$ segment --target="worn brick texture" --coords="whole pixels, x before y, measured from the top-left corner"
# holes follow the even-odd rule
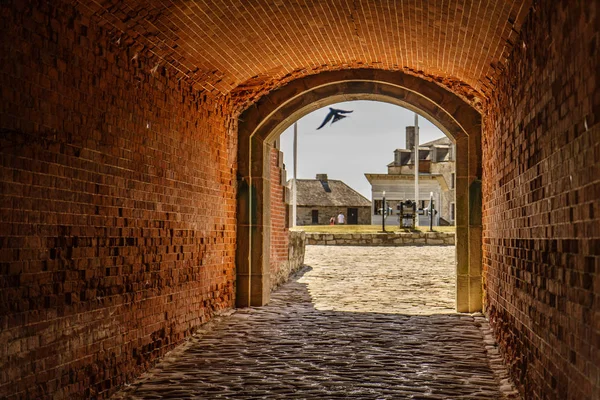
[[[288,261],[289,253],[289,233],[287,227],[287,210],[285,194],[286,188],[285,183],[285,171],[283,171],[283,153],[273,146],[270,150],[270,174],[271,180],[270,184],[271,196],[270,216],[271,230],[270,266],[271,286],[274,288],[288,278],[284,272],[286,268],[285,265]]]
[[[600,399],[600,91],[598,86],[600,66],[599,5],[597,1],[544,1],[535,2],[487,110],[484,131],[484,264],[486,307],[502,350],[521,391],[527,399]]]
[[[0,42],[0,121],[0,398],[104,398],[190,334],[220,309],[232,307],[234,290],[236,130],[227,102],[204,97],[173,69],[164,69],[151,53],[135,47],[132,37],[108,35],[105,30],[73,9],[68,1],[1,1],[2,38]]]
[[[441,0],[401,2],[357,0],[286,2],[216,0],[208,2],[113,0],[5,0],[0,3],[0,233],[0,398],[104,398],[186,337],[218,310],[233,306],[234,283],[237,114],[266,93],[297,78],[325,71],[354,68],[374,68],[410,73],[441,84],[484,112],[484,269],[487,311],[513,375],[527,399],[600,399],[600,230],[600,127],[598,1],[563,0],[464,1],[459,4]],[[282,192],[271,184],[273,260],[283,260]]]
[[[495,78],[501,73],[503,64],[510,53],[532,0],[507,0],[488,2],[473,0],[450,1],[440,0],[383,1],[379,0],[276,1],[218,0],[202,1],[78,0],[73,2],[86,15],[96,15],[107,28],[132,32],[138,43],[161,57],[169,68],[177,68],[193,80],[198,89],[213,93],[231,94],[239,107],[245,108],[272,90],[295,79],[320,72],[354,68],[370,68],[405,71],[436,82],[452,90],[476,106],[494,89]]]

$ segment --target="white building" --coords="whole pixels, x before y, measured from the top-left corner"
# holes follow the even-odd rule
[[[425,208],[429,206],[430,194],[433,192],[434,206],[438,212],[434,218],[434,225],[454,225],[455,217],[455,147],[451,139],[445,137],[419,145],[419,189],[418,208]],[[382,223],[381,216],[383,194],[384,190],[387,206],[392,208],[393,212],[386,220],[387,225],[398,225],[398,203],[408,200],[414,200],[415,195],[414,190],[414,127],[410,126],[406,128],[406,149],[395,149],[394,154],[394,161],[388,165],[388,174],[365,173],[365,175],[371,186],[372,197],[371,218],[371,224],[378,225]],[[424,226],[429,224],[429,216],[421,216],[418,225]]]

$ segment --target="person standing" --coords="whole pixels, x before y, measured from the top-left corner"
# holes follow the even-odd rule
[[[340,212],[337,217],[337,223],[340,224],[344,224],[345,222],[345,217],[343,213],[341,212]]]

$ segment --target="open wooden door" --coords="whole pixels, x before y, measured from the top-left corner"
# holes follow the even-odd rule
[[[348,208],[347,211],[347,224],[354,224],[354,225],[358,224],[358,208]]]

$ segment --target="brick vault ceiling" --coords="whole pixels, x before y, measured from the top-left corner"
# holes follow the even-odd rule
[[[78,6],[82,13],[96,19],[113,34],[126,34],[133,39],[131,43],[156,58],[160,64],[188,77],[197,87],[218,94],[230,94],[248,99],[296,77],[320,71],[362,67],[399,70],[424,76],[439,82],[468,97],[484,98],[493,88],[494,80],[517,39],[520,27],[530,7],[531,0],[289,0],[126,0],[78,0]]]

